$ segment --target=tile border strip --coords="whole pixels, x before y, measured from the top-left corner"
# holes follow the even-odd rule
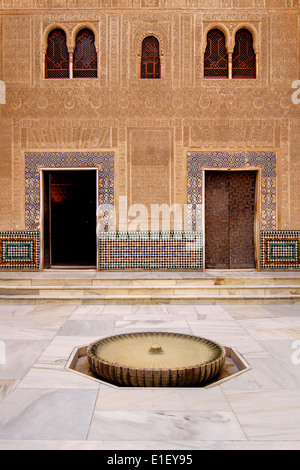
[[[202,232],[194,232],[190,231],[180,232],[98,232],[99,258],[99,271],[106,270],[131,270],[135,269],[152,270],[161,269],[170,270],[203,270],[203,241]],[[40,270],[41,250],[40,231],[0,231],[0,270]],[[260,270],[300,270],[300,230],[286,231],[271,230],[269,231],[261,231],[260,244]]]
[[[40,231],[4,231],[0,233],[0,270],[40,270],[40,253],[41,249],[40,242]]]
[[[300,269],[300,231],[278,231],[261,231],[260,263],[261,269]]]

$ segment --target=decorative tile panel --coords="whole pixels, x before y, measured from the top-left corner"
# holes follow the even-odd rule
[[[260,190],[261,196],[261,226],[262,230],[272,230],[277,228],[277,211],[276,174],[276,154],[273,152],[187,152],[187,184],[188,226],[188,230],[203,230],[203,211],[204,193],[203,170],[210,170],[226,169],[237,170],[250,170],[256,168],[261,169],[261,186]]]
[[[115,270],[134,269],[155,270],[159,269],[166,270],[176,270],[195,269],[199,270],[203,268],[202,259],[202,234],[198,232],[165,231],[157,232],[151,231],[129,232],[98,232],[99,244],[99,270]]]
[[[40,178],[40,169],[57,169],[88,168],[94,168],[98,170],[98,205],[102,204],[114,206],[114,153],[80,152],[52,152],[50,153],[25,153],[25,219],[26,229],[31,230],[36,230],[40,228],[41,212],[40,189],[41,185]]]
[[[40,233],[37,231],[24,231],[20,232],[0,232],[0,269],[9,270],[38,270],[40,267]]]
[[[261,231],[261,269],[300,269],[300,231]]]

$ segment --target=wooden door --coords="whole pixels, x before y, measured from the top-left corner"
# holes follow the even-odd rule
[[[255,201],[256,171],[205,171],[205,268],[228,269],[242,269],[255,268],[254,233]]]

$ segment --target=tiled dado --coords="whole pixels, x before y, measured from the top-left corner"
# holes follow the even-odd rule
[[[102,232],[98,233],[99,258],[99,270],[146,269],[153,270],[157,269],[176,270],[192,269],[197,270],[203,270],[203,245],[201,232],[187,232]],[[40,270],[40,231],[1,231],[0,236],[0,270]],[[300,269],[300,231],[272,231],[261,231],[260,268],[264,270],[289,269]]]
[[[36,270],[40,269],[40,235],[39,231],[18,231],[14,232],[0,232],[0,269],[7,270]]]
[[[261,169],[261,185],[260,189],[261,199],[261,226],[262,230],[272,230],[276,229],[276,207],[277,203],[276,184],[276,154],[273,152],[200,152],[187,152],[187,204],[188,226],[189,230],[203,230],[203,213],[204,193],[203,170],[220,170],[224,169],[239,170]]]
[[[142,231],[138,232],[101,232],[98,234],[99,240],[99,270],[147,269],[152,270],[160,269],[165,270],[203,269],[202,254],[202,234],[198,232],[166,231],[159,232],[151,231]]]
[[[261,231],[261,269],[300,269],[300,231]]]
[[[33,153],[25,153],[25,222],[27,230],[38,230],[40,227],[41,214],[40,213],[41,208],[40,193],[41,183],[40,179],[41,175],[40,173],[42,169],[59,169],[90,168],[98,170],[98,204],[114,207],[114,152],[35,152]]]

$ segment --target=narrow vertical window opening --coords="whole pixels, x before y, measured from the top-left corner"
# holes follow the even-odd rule
[[[236,34],[235,41],[235,45],[232,58],[232,78],[256,78],[256,58],[255,53],[253,47],[253,38],[251,32],[246,29],[240,29]]]
[[[53,79],[55,78],[60,79],[65,78],[69,78],[69,55],[66,40],[66,35],[64,31],[60,29],[53,29],[49,34],[48,39],[46,56],[45,61],[45,77],[48,79]]]
[[[149,36],[144,39],[142,45],[141,73],[141,78],[148,79],[155,79],[160,78],[160,60],[159,45],[159,41],[153,36]]]
[[[93,32],[86,28],[80,31],[77,35],[73,61],[73,78],[97,78],[97,54],[95,44],[95,38]]]
[[[204,77],[215,78],[228,78],[228,56],[226,48],[225,36],[224,36],[223,32],[218,29],[213,29],[208,32],[207,37],[207,44],[204,56]]]

